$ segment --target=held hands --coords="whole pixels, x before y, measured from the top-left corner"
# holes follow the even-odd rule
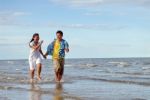
[[[42,58],[47,59],[47,56],[45,55],[42,56],[44,57]]]
[[[69,49],[65,49],[65,50],[68,54],[69,50]]]

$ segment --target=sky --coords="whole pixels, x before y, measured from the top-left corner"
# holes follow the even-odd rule
[[[150,57],[150,33],[150,0],[0,0],[0,59],[28,59],[29,53],[29,48],[28,44],[34,33],[37,32],[40,34],[40,39],[45,41],[42,47],[43,52],[45,52],[49,43],[56,37],[55,34],[57,30],[62,30],[64,33],[64,39],[69,42],[70,48],[70,53],[66,54],[66,58],[107,58],[130,57]]]

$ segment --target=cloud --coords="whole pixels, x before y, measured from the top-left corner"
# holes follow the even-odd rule
[[[84,15],[89,16],[98,16],[102,15],[102,12],[98,12],[94,11],[96,12],[88,12],[84,13]]]
[[[0,25],[20,25],[20,23],[18,19],[23,16],[29,15],[29,13],[21,12],[14,12],[4,11],[0,11]]]
[[[93,6],[101,4],[103,0],[48,0],[51,2],[55,3],[62,4],[75,7],[84,6]]]
[[[15,45],[28,43],[28,41],[26,41],[30,39],[26,36],[15,35],[11,36],[13,35],[9,36],[8,34],[8,36],[4,36],[0,37],[0,45],[7,45],[5,44],[10,45]]]
[[[12,15],[15,16],[23,16],[30,15],[30,13],[20,12],[13,12]]]
[[[123,4],[121,5],[128,4],[142,6],[146,6],[150,5],[150,0],[49,0],[49,1],[59,4],[64,4],[69,6],[78,7],[94,7],[99,6],[104,4],[108,5],[106,4]]]
[[[116,16],[117,15],[117,16],[126,16],[129,15],[129,13],[130,13],[130,15],[133,13],[130,13],[130,12],[126,12],[123,10],[120,11],[120,10],[114,10],[112,11],[112,10],[101,10],[101,9],[89,10],[82,14],[86,16],[103,16],[103,15],[112,16],[112,15]],[[145,12],[143,12],[144,14]],[[131,12],[133,12],[131,11]],[[139,12],[138,12],[139,13]],[[141,13],[141,12],[140,13]],[[135,13],[134,14],[135,14]]]
[[[81,29],[92,30],[90,29],[97,30],[120,30],[126,28],[127,26],[120,25],[120,26],[113,25],[107,24],[62,24],[64,25],[56,24],[49,24],[50,27],[63,28],[67,28],[71,29],[69,28],[77,29]]]
[[[102,0],[69,0],[67,1],[69,5],[70,4],[72,6],[92,6],[99,5],[104,1]],[[67,0],[63,0],[65,1]]]

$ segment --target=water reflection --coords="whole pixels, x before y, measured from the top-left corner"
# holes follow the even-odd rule
[[[65,100],[63,96],[63,87],[62,83],[57,83],[54,89],[53,91],[53,89],[49,90],[50,89],[46,90],[47,89],[42,90],[42,89],[39,85],[35,85],[34,83],[32,84],[31,85],[29,97],[29,100],[44,100],[45,97],[45,99],[49,99],[48,98],[51,100],[53,99],[54,100]],[[44,95],[44,98],[43,97],[42,99],[43,96]]]
[[[28,100],[43,100],[41,98],[42,94],[40,86],[37,86],[33,84],[35,83],[31,84],[30,97],[30,99]]]
[[[64,98],[62,94],[63,92],[63,88],[62,83],[57,83],[54,91],[54,96],[53,100],[64,100]]]

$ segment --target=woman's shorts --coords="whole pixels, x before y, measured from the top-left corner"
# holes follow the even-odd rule
[[[37,57],[39,58],[29,58],[29,62],[30,70],[34,70],[37,64],[42,64],[42,61],[41,57]]]

